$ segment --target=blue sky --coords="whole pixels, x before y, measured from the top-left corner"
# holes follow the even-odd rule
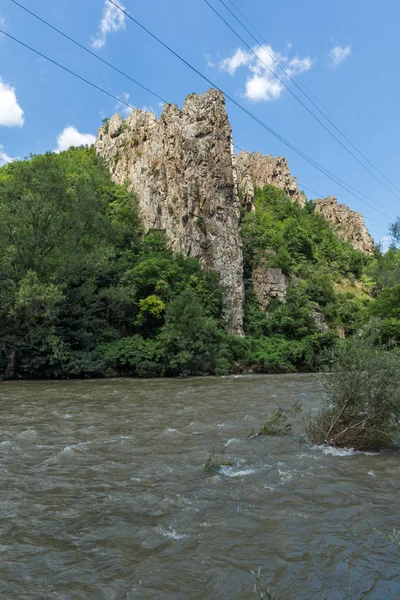
[[[374,0],[340,0],[330,3],[319,0],[268,2],[264,0],[233,0],[257,28],[269,47],[256,51],[269,65],[271,54],[299,85],[308,89],[369,154],[373,163],[383,167],[391,180],[400,188],[400,127],[398,103],[400,88],[397,41],[400,4],[394,0],[385,0],[384,9]],[[316,191],[321,196],[336,195],[338,200],[363,213],[368,227],[377,242],[387,235],[388,223],[400,214],[399,200],[362,168],[296,101],[218,18],[202,0],[120,0],[127,10],[218,85],[294,145],[346,182],[371,198],[367,201],[387,216],[377,212],[327,178],[231,104],[227,103],[235,141],[241,148],[287,157],[292,171],[302,185]],[[69,143],[90,142],[96,133],[102,118],[111,116],[117,109],[116,102],[2,36],[0,40],[0,161],[67,147]],[[104,0],[18,0],[24,5],[166,99],[181,106],[185,95],[194,92],[203,93],[209,86],[130,21],[110,8]],[[0,28],[47,55],[138,108],[148,107],[159,113],[161,109],[156,99],[82,51],[23,11],[9,0],[0,0]],[[216,0],[210,0],[252,47],[257,46]]]

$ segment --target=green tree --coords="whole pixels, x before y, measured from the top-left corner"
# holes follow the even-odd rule
[[[79,287],[103,269],[112,251],[113,230],[108,213],[110,201],[110,181],[108,173],[92,150],[74,149],[60,155],[50,154],[32,157],[30,161],[16,161],[0,169],[0,338],[3,351],[7,357],[7,376],[14,376],[18,362],[18,354],[38,348],[40,335],[55,335],[54,328],[62,307],[62,300],[68,298],[67,287],[72,286]]]
[[[160,343],[162,360],[164,361],[166,372],[171,375],[191,375],[215,371],[217,361],[220,356],[220,349],[221,336],[215,320],[206,316],[204,309],[193,291],[187,290],[175,298],[167,305],[165,325],[162,330],[158,339]]]

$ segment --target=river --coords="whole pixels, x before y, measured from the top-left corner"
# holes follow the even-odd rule
[[[301,416],[292,433],[283,437],[247,439],[248,432],[261,426],[270,409],[299,399],[307,411],[315,411],[322,396],[318,378],[311,375],[253,376],[175,380],[141,380],[127,379],[57,382],[13,382],[0,384],[0,599],[81,600],[256,600],[250,571],[261,567],[261,574],[276,600],[319,600],[394,599],[400,595],[400,550],[374,529],[390,532],[400,525],[399,455],[395,453],[365,454],[313,447],[301,438]],[[234,463],[217,474],[206,473],[204,466],[211,449],[225,453],[225,458]]]

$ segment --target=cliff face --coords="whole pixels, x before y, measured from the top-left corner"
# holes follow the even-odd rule
[[[270,155],[262,155],[258,152],[249,153],[242,151],[236,157],[236,163],[238,187],[242,201],[251,209],[253,208],[254,192],[254,187],[263,187],[268,184],[276,187],[280,189],[294,202],[304,207],[306,203],[306,198],[304,194],[299,191],[296,178],[291,175],[288,163],[284,157],[274,157]]]
[[[277,268],[266,267],[262,262],[258,266],[253,269],[252,278],[252,290],[258,301],[259,308],[264,311],[272,299],[284,300],[287,289],[287,279],[281,269]]]
[[[243,302],[244,298],[242,245],[239,228],[240,209],[236,186],[231,129],[228,119],[223,95],[215,90],[210,90],[203,95],[191,95],[186,99],[182,111],[172,105],[166,105],[159,120],[151,113],[134,110],[125,122],[117,114],[101,129],[95,146],[97,153],[105,158],[115,181],[121,184],[127,182],[137,196],[141,215],[145,230],[156,229],[165,230],[167,238],[173,251],[198,258],[205,268],[219,272],[221,284],[225,288],[224,317],[229,331],[240,336],[243,332]]]
[[[367,253],[371,253],[373,249],[374,241],[370,235],[365,225],[364,219],[360,213],[353,211],[343,204],[338,204],[336,198],[332,196],[324,199],[315,200],[315,212],[321,215],[326,220],[335,226],[338,235],[347,240],[357,249]]]
[[[284,191],[291,200],[302,206],[306,205],[306,196],[301,193],[285,158],[244,152],[234,156],[231,130],[222,93],[211,89],[203,95],[193,94],[186,99],[182,111],[172,105],[166,105],[159,120],[152,112],[134,111],[124,122],[118,114],[111,118],[100,130],[95,146],[96,150],[108,163],[114,181],[121,184],[127,183],[137,196],[142,220],[145,230],[156,229],[164,230],[172,250],[199,259],[204,268],[218,272],[225,291],[223,312],[227,328],[232,334],[243,334],[243,307],[244,297],[242,245],[239,226],[240,206],[244,203],[250,210],[254,210],[254,188],[270,184]],[[335,197],[315,201],[315,210],[336,227],[338,234],[351,242],[354,247],[365,252],[372,252],[373,241],[366,228],[362,216],[343,205],[338,205]],[[286,281],[282,273],[261,265],[253,274],[253,286],[261,308],[265,308],[271,298],[285,298]]]

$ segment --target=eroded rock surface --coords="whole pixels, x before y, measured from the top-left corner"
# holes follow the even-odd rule
[[[323,199],[319,199],[314,201],[316,213],[321,215],[324,219],[332,224],[337,231],[338,235],[350,242],[354,248],[367,253],[371,253],[374,245],[374,241],[366,228],[363,216],[359,213],[352,210],[344,204],[338,204],[336,197],[332,196]]]
[[[124,122],[118,114],[100,129],[95,147],[98,154],[104,157],[110,168],[114,181],[121,184],[128,182],[130,187],[137,195],[141,218],[146,230],[155,229],[165,230],[171,249],[199,259],[204,268],[218,272],[225,291],[224,315],[228,330],[234,334],[243,334],[243,302],[244,298],[242,245],[239,228],[240,206],[236,185],[231,129],[226,111],[223,94],[215,90],[210,90],[203,95],[194,94],[186,98],[182,111],[173,105],[166,105],[159,120],[151,113],[135,110]]]
[[[287,279],[281,269],[268,267],[262,262],[253,269],[252,278],[252,284],[253,292],[257,299],[260,309],[265,310],[271,300],[274,299],[282,300],[285,298],[287,289]]]
[[[306,196],[299,190],[296,178],[292,176],[286,158],[282,157],[274,157],[270,155],[263,155],[258,152],[249,153],[242,151],[235,157],[237,173],[238,187],[242,201],[252,210],[254,197],[254,187],[263,187],[269,184],[281,189],[292,201],[303,207],[306,203]]]

